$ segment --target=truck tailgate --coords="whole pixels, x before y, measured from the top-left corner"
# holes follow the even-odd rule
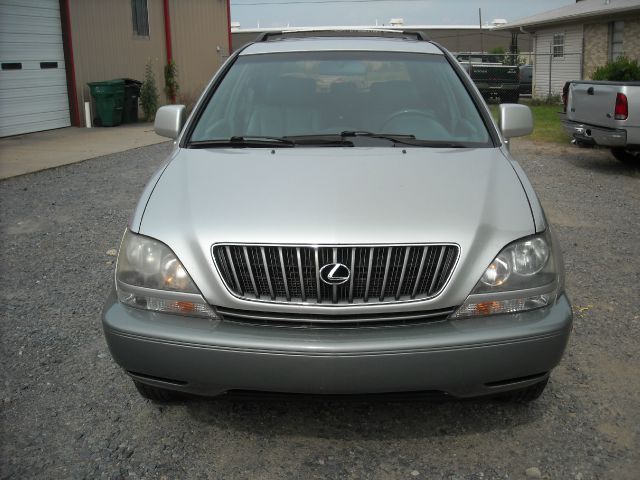
[[[487,82],[519,83],[519,70],[517,66],[490,65],[482,64],[472,64],[471,69],[471,76],[474,81]]]
[[[569,89],[569,93],[567,109],[567,118],[570,120],[591,125],[614,128],[618,125],[614,118],[614,111],[617,93],[621,91],[621,86],[613,84],[602,84],[591,82],[571,82]]]

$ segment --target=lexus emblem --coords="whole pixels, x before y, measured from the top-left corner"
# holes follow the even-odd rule
[[[320,270],[319,274],[322,281],[327,284],[332,285],[338,285],[342,284],[346,282],[350,279],[351,273],[349,269],[346,265],[339,263],[332,263],[323,266]]]

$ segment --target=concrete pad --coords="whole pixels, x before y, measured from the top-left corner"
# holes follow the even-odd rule
[[[88,128],[69,127],[65,128],[9,137],[0,138],[0,178],[6,178],[73,163],[101,156],[124,151],[134,148],[165,142],[169,140],[154,133],[152,123],[125,125],[116,127]]]

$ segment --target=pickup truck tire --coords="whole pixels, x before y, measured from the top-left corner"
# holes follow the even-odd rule
[[[504,93],[500,95],[500,99],[501,103],[518,103],[519,99],[519,93]]]
[[[636,162],[640,162],[640,151],[631,151],[624,148],[612,148],[611,151],[614,157],[618,160],[626,164],[631,164]]]
[[[167,403],[177,398],[177,394],[173,391],[161,388],[148,385],[135,380],[133,382],[140,395],[144,398],[152,401],[158,403]]]

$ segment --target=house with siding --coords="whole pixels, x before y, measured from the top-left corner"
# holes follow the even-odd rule
[[[164,67],[171,60],[176,62],[182,100],[196,98],[229,53],[231,48],[229,0],[0,0],[0,137],[70,126],[83,126],[85,121],[85,103],[91,99],[87,83],[118,78],[143,79],[146,63],[151,60],[162,104],[166,102],[163,92],[164,82]]]
[[[553,95],[560,95],[565,82],[573,80],[589,79],[597,68],[623,55],[633,59],[640,59],[640,0],[578,0],[573,4],[508,23],[496,30],[508,30],[519,37],[530,36],[533,49],[533,97],[544,98]]]

